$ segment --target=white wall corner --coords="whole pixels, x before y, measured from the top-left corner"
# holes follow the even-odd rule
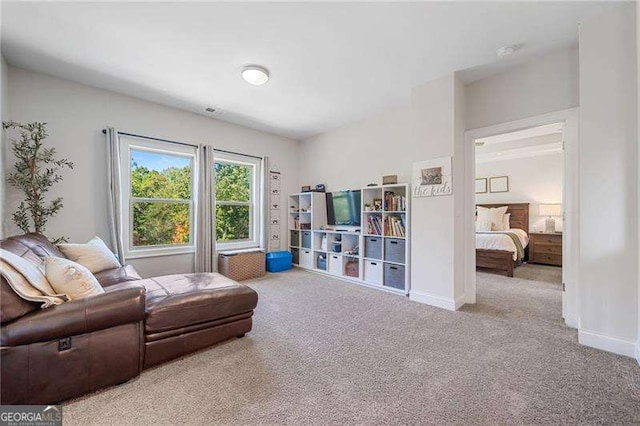
[[[421,291],[411,290],[409,296],[410,300],[421,303],[452,311],[458,310],[465,302],[465,298],[464,294],[457,298],[448,298],[436,295]]]
[[[638,363],[640,366],[640,340],[639,340],[636,345],[636,351],[635,356]]]
[[[633,341],[610,336],[588,330],[580,329],[578,332],[578,340],[579,344],[610,352],[617,354],[635,358],[640,362],[639,352],[640,348],[640,343],[637,344]]]
[[[461,308],[466,302],[466,294],[462,293],[464,294],[458,295],[455,299],[455,310],[457,310]]]

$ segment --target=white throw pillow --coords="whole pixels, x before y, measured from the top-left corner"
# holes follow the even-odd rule
[[[45,258],[45,266],[46,276],[49,282],[56,292],[65,294],[72,300],[79,299],[98,294],[104,293],[104,289],[100,285],[98,281],[88,269],[77,263],[67,259],[53,256]]]
[[[113,253],[99,237],[95,237],[86,244],[81,244],[71,243],[58,245],[60,249],[67,258],[87,268],[92,273],[97,273],[108,269],[119,268],[121,265]]]
[[[510,217],[511,215],[512,214],[508,213],[503,216],[503,220],[501,224],[500,225],[492,224],[492,230],[497,231],[505,231],[510,229]]]
[[[511,229],[510,222],[511,213],[508,213],[504,215],[504,221],[503,226],[504,224],[504,230],[509,230]]]
[[[477,209],[477,221],[482,222],[489,221],[492,225],[492,230],[495,227],[502,227],[503,222],[503,218],[508,208],[507,206],[496,208],[489,208],[478,206]]]
[[[484,232],[491,231],[492,229],[492,223],[489,221],[483,221],[477,220],[476,223],[476,232]]]

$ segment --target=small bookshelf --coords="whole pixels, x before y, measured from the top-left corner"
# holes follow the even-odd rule
[[[326,193],[304,193],[289,195],[289,244],[296,266],[319,273],[331,275],[348,281],[398,294],[407,295],[409,291],[409,188],[408,183],[361,188],[361,227],[345,227],[340,230],[328,227],[326,212]]]
[[[409,265],[410,254],[409,247],[409,220],[410,216],[409,201],[410,193],[408,184],[395,184],[362,188],[362,223],[364,228],[363,241],[363,280],[393,291],[398,291],[408,295],[410,274]]]

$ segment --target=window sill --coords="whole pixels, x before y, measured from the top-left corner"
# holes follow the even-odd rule
[[[127,253],[125,256],[125,260],[160,257],[169,256],[186,255],[195,253],[195,247],[189,247],[182,249],[157,249],[143,250],[132,252]]]

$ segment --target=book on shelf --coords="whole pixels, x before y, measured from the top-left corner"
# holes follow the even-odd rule
[[[381,215],[370,215],[367,219],[367,234],[374,235],[382,235],[383,227],[382,219]]]
[[[385,236],[404,237],[406,236],[404,218],[401,216],[387,216],[385,222]]]
[[[397,195],[392,191],[386,191],[384,198],[384,209],[387,211],[406,211],[406,198],[402,195]]]

